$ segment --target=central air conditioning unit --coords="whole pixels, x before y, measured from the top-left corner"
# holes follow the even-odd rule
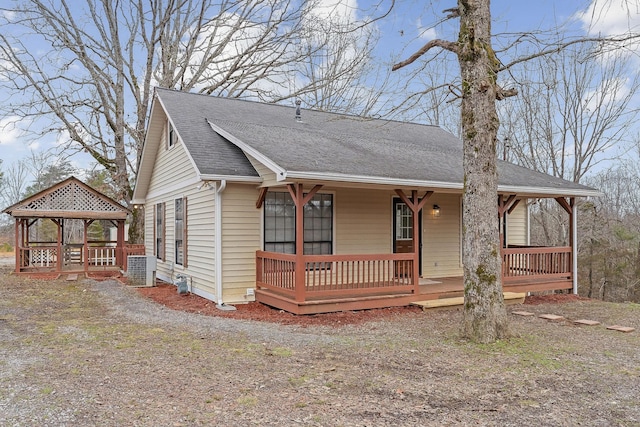
[[[130,285],[139,287],[146,286],[150,287],[155,285],[157,262],[155,256],[133,255],[129,255],[127,261],[127,272],[126,274]]]

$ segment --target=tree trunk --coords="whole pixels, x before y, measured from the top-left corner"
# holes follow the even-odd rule
[[[465,300],[464,307],[463,336],[477,342],[491,342],[509,335],[507,318],[502,291],[502,285],[497,194],[496,142],[499,122],[496,110],[497,74],[498,61],[491,47],[490,2],[486,0],[459,0],[458,4],[461,20],[458,44],[458,58],[460,62],[463,94],[461,106],[464,179],[463,210],[463,253]]]

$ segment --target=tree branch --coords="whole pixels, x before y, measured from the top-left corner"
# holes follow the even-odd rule
[[[640,34],[633,33],[623,37],[609,38],[602,37],[584,38],[577,39],[562,43],[559,44],[547,49],[542,50],[534,54],[517,58],[511,62],[498,68],[498,72],[504,71],[520,63],[526,62],[530,60],[559,52],[573,45],[589,43],[613,44],[627,42],[640,39]]]
[[[392,67],[392,71],[395,71],[408,65],[412,63],[426,53],[431,49],[435,47],[439,47],[454,53],[458,55],[459,49],[456,43],[443,40],[439,39],[435,39],[428,42],[420,49],[415,53],[405,60],[393,65]]]

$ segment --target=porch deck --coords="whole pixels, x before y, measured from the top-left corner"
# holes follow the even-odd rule
[[[297,314],[312,314],[339,311],[369,309],[408,305],[413,302],[464,296],[463,276],[413,279],[413,254],[345,255],[306,255],[299,257],[292,255],[257,251],[256,301]],[[572,282],[570,248],[563,247],[543,248],[520,247],[503,250],[503,291],[520,293],[536,291],[572,289]],[[304,267],[296,271],[296,264],[301,259]]]

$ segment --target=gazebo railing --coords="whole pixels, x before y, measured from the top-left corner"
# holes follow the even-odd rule
[[[31,267],[40,268],[51,268],[57,266],[59,254],[57,245],[47,242],[37,243],[31,246],[18,248],[19,253],[20,267],[23,268]]]
[[[118,249],[115,241],[89,241],[86,248],[81,244],[68,244],[59,248],[55,242],[31,242],[26,246],[17,248],[19,266],[19,270],[40,269],[58,269],[58,259],[60,259],[63,265],[83,265],[86,257],[89,267],[121,267],[126,270],[127,255],[145,255],[144,245],[134,244],[126,244],[123,249],[122,263],[118,263]]]

